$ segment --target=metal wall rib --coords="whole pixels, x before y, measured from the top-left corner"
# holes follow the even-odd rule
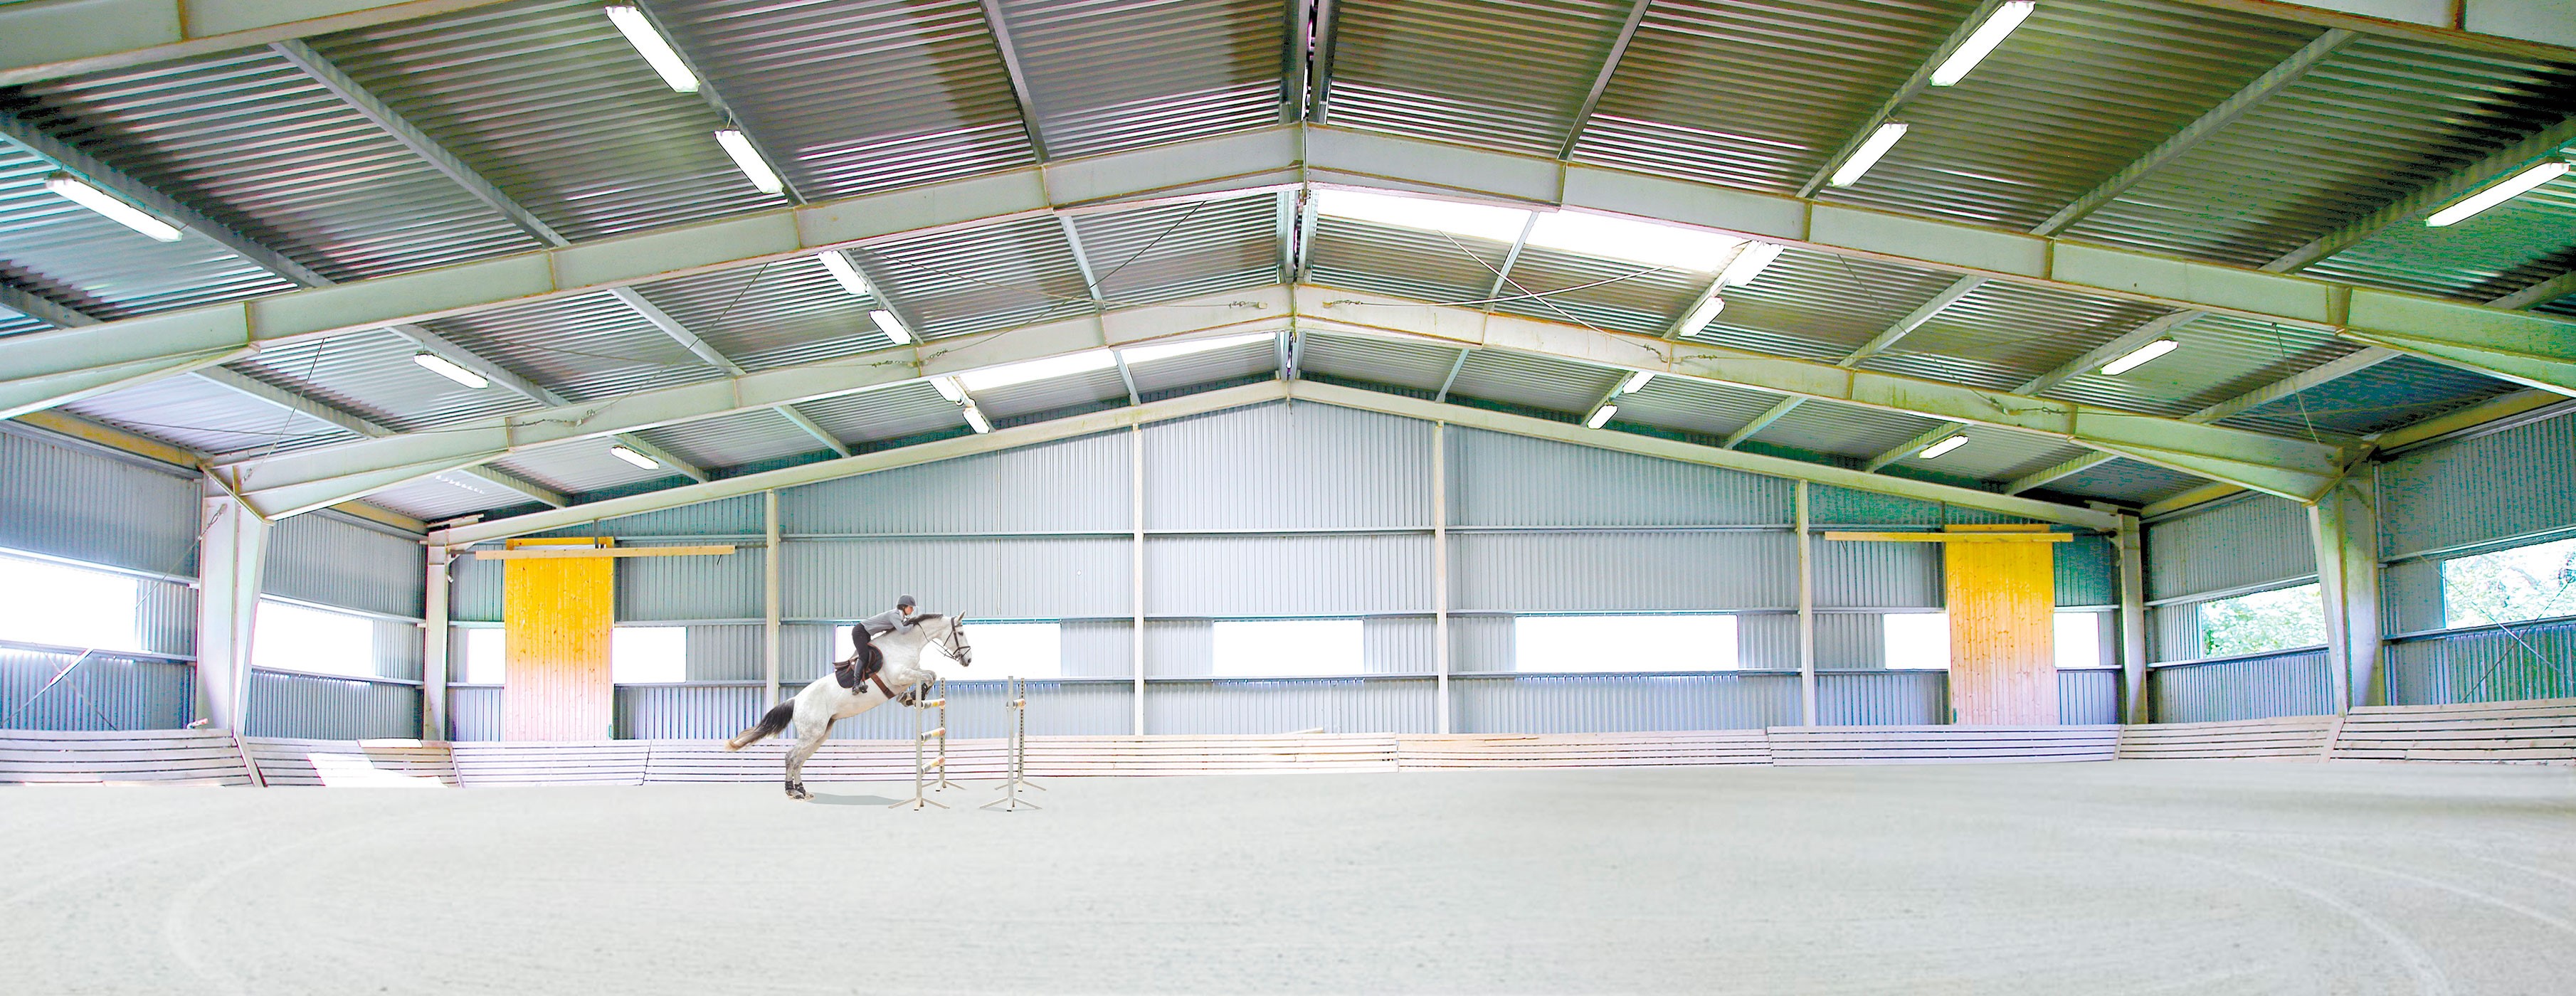
[[[340,740],[417,737],[420,730],[420,689],[415,685],[254,670],[251,674],[244,733],[248,735]]]
[[[118,658],[92,654],[65,674],[63,669],[73,663],[73,655],[0,648],[0,709],[0,728],[66,730],[177,729],[192,719],[195,684],[194,668],[191,663]],[[60,672],[63,680],[45,687]]]
[[[2162,600],[2289,581],[2316,574],[2315,554],[2304,507],[2285,499],[2255,494],[2146,526],[2146,595],[2149,600]]]
[[[194,575],[199,488],[192,476],[53,442],[28,429],[0,428],[0,547],[167,575]]]
[[[2156,668],[2150,671],[2148,691],[2154,716],[2158,722],[2193,722],[2253,719],[2301,715],[2328,715],[2336,712],[2329,684],[2328,662],[2323,650],[2309,650],[2220,662]]]
[[[2382,557],[2399,557],[2576,526],[2576,414],[2560,416],[2403,455],[2380,466]]]
[[[261,584],[263,593],[314,603],[413,619],[422,618],[426,552],[418,541],[323,511],[281,519],[272,529]]]

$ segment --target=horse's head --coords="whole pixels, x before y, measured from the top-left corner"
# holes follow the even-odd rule
[[[964,618],[962,614],[951,616],[938,613],[928,613],[914,617],[914,624],[925,627],[931,637],[931,645],[962,666],[972,666],[972,650],[964,631]]]

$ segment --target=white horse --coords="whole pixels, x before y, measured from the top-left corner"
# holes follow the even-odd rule
[[[920,662],[925,651],[935,650],[965,666],[971,666],[972,652],[963,630],[963,615],[951,618],[935,613],[914,616],[912,628],[877,637],[872,643],[883,655],[882,670],[846,689],[829,673],[808,684],[793,698],[770,709],[759,722],[728,742],[727,749],[735,751],[792,728],[797,742],[786,756],[785,791],[791,799],[811,799],[801,779],[803,765],[822,745],[833,722],[863,713],[890,700],[911,703],[915,692],[936,676]]]

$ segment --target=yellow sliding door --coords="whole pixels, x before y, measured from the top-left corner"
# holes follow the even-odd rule
[[[2054,725],[2060,722],[2053,644],[2053,543],[1956,541],[1943,543],[1951,648],[1949,695],[1955,723],[1977,725]]]
[[[612,738],[613,694],[610,660],[614,600],[613,559],[607,556],[504,560],[506,652],[503,735],[510,740],[602,740]],[[604,546],[612,541],[586,539],[512,540],[507,546]]]

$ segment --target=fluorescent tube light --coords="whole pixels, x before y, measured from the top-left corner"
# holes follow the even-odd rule
[[[2157,339],[2105,365],[2100,372],[2105,375],[2117,376],[2176,349],[2179,343],[2171,339]]]
[[[609,447],[610,453],[620,459],[641,469],[655,469],[661,466],[658,461],[624,445],[620,444]]]
[[[870,317],[879,329],[883,332],[896,344],[906,344],[913,341],[913,336],[892,311],[885,309],[878,309],[870,311]]]
[[[872,296],[872,290],[864,278],[841,251],[833,250],[821,253],[817,258],[833,279],[849,293],[855,296],[867,297]]]
[[[1910,126],[1905,123],[1891,121],[1881,125],[1829,179],[1829,185],[1843,187],[1853,185],[1876,164],[1903,136]]]
[[[1686,335],[1696,333],[1704,328],[1719,314],[1724,310],[1725,302],[1722,298],[1713,295],[1699,305],[1683,319],[1677,328],[1677,334]]]
[[[1320,189],[1315,192],[1316,211],[1320,214],[1417,229],[1437,231],[1505,243],[1517,242],[1531,215],[1528,211],[1417,197],[1409,197],[1336,189]]]
[[[1129,364],[1139,364],[1228,348],[1256,342],[1275,342],[1276,336],[1272,333],[1250,333],[1238,335],[1186,340],[1177,342],[1153,344],[1128,348],[1119,352]]]
[[[2435,213],[2425,220],[2429,227],[2444,227],[2467,219],[2512,198],[2549,182],[2569,172],[2571,165],[2562,161],[2552,161],[2535,166]]]
[[[1949,87],[1964,78],[2035,10],[2035,0],[2011,0],[2002,5],[1970,36],[1968,40],[1935,70],[1929,81],[1932,86]]]
[[[605,7],[607,16],[643,58],[664,80],[673,91],[692,93],[699,91],[700,83],[673,47],[652,25],[641,9],[635,6],[619,4]]]
[[[489,383],[486,378],[433,352],[422,351],[415,354],[413,358],[418,365],[466,387],[474,389],[485,389]]]
[[[966,402],[966,397],[963,390],[957,383],[955,379],[950,377],[940,377],[931,379],[931,384],[940,394],[944,398],[952,403],[962,404]]]
[[[48,177],[45,184],[47,190],[158,241],[172,242],[181,239],[181,229],[162,220],[118,198],[65,173],[57,173]]]
[[[1931,445],[1920,452],[1921,457],[1927,459],[1936,458],[1963,445],[1968,441],[1968,437],[1963,434],[1953,434]]]
[[[1583,255],[1631,261],[1671,269],[1705,272],[1715,269],[1742,240],[1730,236],[1603,215],[1569,211],[1540,214],[1527,237],[1530,245],[1559,249]]]
[[[961,386],[968,391],[978,391],[1114,368],[1117,361],[1109,349],[1097,349],[1069,355],[1011,364],[962,374],[957,378]]]
[[[1753,242],[1748,245],[1731,261],[1720,275],[1719,286],[1742,286],[1750,284],[1786,250],[1784,245],[1759,242]]]
[[[1607,423],[1618,411],[1618,406],[1614,404],[1604,403],[1593,411],[1584,423],[1587,428],[1598,429]]]
[[[755,187],[765,193],[778,194],[784,190],[783,182],[752,146],[748,138],[740,130],[727,128],[716,131],[715,138],[736,164],[738,168]]]
[[[962,407],[964,416],[972,429],[979,434],[990,433],[993,428],[979,407],[970,402]]]
[[[1654,378],[1655,374],[1651,371],[1639,371],[1634,373],[1624,381],[1619,390],[1620,394],[1633,394],[1640,390]]]

